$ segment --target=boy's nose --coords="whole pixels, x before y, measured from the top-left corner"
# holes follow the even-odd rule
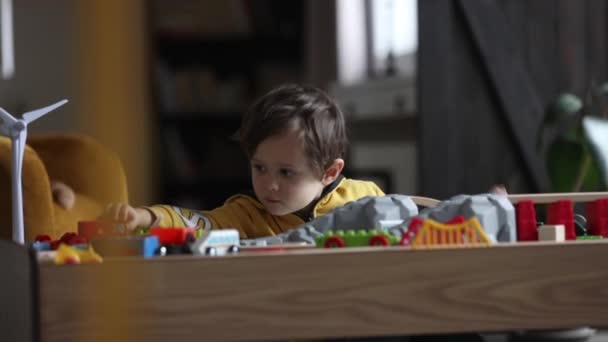
[[[268,184],[268,186],[269,190],[275,192],[279,190],[279,185],[277,181],[272,179],[271,179]]]

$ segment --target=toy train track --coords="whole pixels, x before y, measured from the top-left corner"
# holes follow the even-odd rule
[[[530,200],[538,204],[546,204],[556,202],[562,200],[570,200],[573,202],[589,202],[594,201],[599,199],[608,198],[608,192],[573,192],[571,193],[552,193],[530,194],[517,194],[507,195],[508,199],[513,203],[517,203],[521,201]]]
[[[570,200],[573,202],[589,202],[600,199],[608,198],[608,192],[571,192],[569,193],[551,193],[529,194],[513,194],[505,196],[514,204],[522,201],[526,201],[530,200],[537,204],[547,204],[556,202],[562,200]],[[441,201],[432,198],[416,196],[411,196],[412,199],[416,204],[432,208],[437,206]]]
[[[439,200],[433,198],[418,196],[409,196],[416,205],[418,205],[432,208],[437,206],[440,202]]]

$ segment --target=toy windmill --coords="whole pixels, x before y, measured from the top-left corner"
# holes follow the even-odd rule
[[[10,138],[12,142],[12,232],[14,241],[20,243],[24,243],[24,229],[23,208],[22,185],[21,174],[22,176],[22,165],[27,135],[27,125],[48,113],[68,102],[65,99],[46,107],[27,112],[22,115],[22,119],[17,119],[0,107],[0,134],[4,135]]]

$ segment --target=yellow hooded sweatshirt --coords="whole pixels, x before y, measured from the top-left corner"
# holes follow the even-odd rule
[[[295,214],[289,214],[282,216],[271,215],[258,200],[250,196],[239,194],[228,198],[223,205],[213,210],[203,211],[187,209],[166,205],[158,205],[147,207],[157,218],[152,226],[169,227],[196,227],[196,229],[213,229],[234,228],[239,230],[241,238],[254,238],[277,235],[294,228],[304,223],[303,219]],[[380,196],[384,195],[383,191],[373,182],[349,179],[342,177],[325,188],[323,194],[316,204],[312,212],[312,218],[326,214],[336,208],[342,206],[348,202],[354,201],[367,196]]]

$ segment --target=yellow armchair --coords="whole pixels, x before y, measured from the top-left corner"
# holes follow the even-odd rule
[[[128,202],[128,193],[126,176],[119,158],[112,152],[91,138],[80,135],[29,136],[24,157],[22,174],[23,190],[25,237],[26,241],[31,241],[39,234],[48,234],[54,239],[58,238],[65,232],[76,232],[78,221],[95,219],[104,209],[109,202]],[[0,137],[0,199],[0,239],[12,239],[11,188],[11,143],[8,138]],[[51,181],[60,181],[73,189],[75,194],[74,206],[67,210],[54,201],[51,189]]]

